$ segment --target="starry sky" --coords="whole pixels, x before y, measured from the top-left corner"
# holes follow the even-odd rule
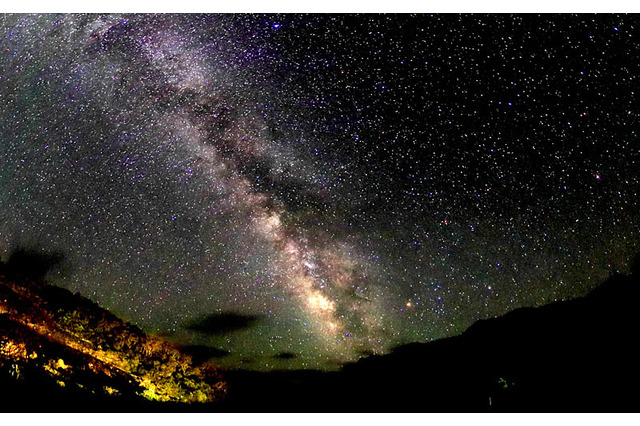
[[[179,344],[210,347],[219,366],[262,370],[312,368],[331,370],[366,355],[387,353],[397,345],[458,335],[476,320],[504,314],[512,309],[582,296],[614,272],[626,273],[638,245],[640,166],[639,131],[640,21],[634,15],[377,14],[267,15],[247,14],[66,14],[58,15],[0,15],[0,251],[4,260],[17,248],[63,254],[64,262],[47,277],[52,283],[84,295],[148,332],[160,334]]]

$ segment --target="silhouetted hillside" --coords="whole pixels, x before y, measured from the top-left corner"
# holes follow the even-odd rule
[[[64,289],[47,285],[33,278],[41,278],[50,264],[39,257],[30,257],[27,252],[20,252],[0,267],[0,401],[5,411],[109,411],[126,409],[139,410],[154,410],[176,408],[172,403],[210,403],[222,399],[227,387],[213,365],[201,361],[194,363],[191,357],[162,339],[147,335],[136,326],[126,323],[87,299]],[[150,401],[166,402],[163,407],[152,405]]]
[[[310,412],[472,412],[495,411],[539,412],[633,412],[638,410],[636,385],[640,380],[636,342],[640,322],[635,307],[640,295],[638,267],[630,277],[614,275],[584,298],[554,303],[542,307],[519,309],[498,318],[480,321],[458,336],[423,344],[417,343],[397,347],[390,355],[372,356],[344,367],[340,372],[300,371],[272,372],[226,371],[224,383],[216,370],[206,359],[225,354],[207,347],[187,346],[180,350],[158,338],[147,336],[137,327],[125,323],[87,299],[63,289],[28,280],[18,267],[8,272],[0,268],[0,400],[5,411],[165,411]],[[205,404],[184,404],[197,401]]]
[[[518,309],[498,318],[480,321],[458,336],[424,344],[416,343],[399,347],[389,355],[370,357],[344,367],[340,373],[300,372],[255,373],[239,371],[229,376],[229,409],[265,411],[408,412],[475,412],[498,411],[535,412],[632,412],[639,410],[637,388],[640,378],[636,341],[640,323],[636,305],[640,295],[637,271],[631,277],[613,276],[586,297],[569,301],[558,302],[537,308]]]

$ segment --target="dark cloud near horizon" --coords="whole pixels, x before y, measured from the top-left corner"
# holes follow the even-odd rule
[[[277,354],[272,358],[286,360],[293,359],[297,358],[297,355],[295,353],[289,352],[284,352]]]
[[[220,335],[245,329],[254,325],[261,317],[254,315],[246,315],[230,312],[212,314],[198,320],[192,321],[185,326],[189,330],[208,335]]]
[[[63,253],[56,251],[48,252],[30,248],[14,248],[10,253],[6,261],[0,264],[0,273],[13,278],[19,278],[37,280],[41,280],[50,272],[63,266],[65,257]]]
[[[206,361],[210,359],[216,359],[223,358],[229,355],[231,353],[228,351],[213,347],[204,345],[188,345],[180,348],[180,351],[186,354],[191,356],[194,363],[199,364]]]

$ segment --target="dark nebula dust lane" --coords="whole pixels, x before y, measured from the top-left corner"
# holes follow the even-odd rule
[[[86,296],[147,331],[164,334],[177,343],[208,351],[220,366],[263,370],[308,368],[331,369],[369,354],[385,353],[397,345],[457,335],[478,319],[504,314],[512,309],[582,296],[613,272],[627,272],[638,245],[639,129],[640,21],[633,15],[280,15],[62,14],[58,15],[0,15],[0,247],[3,260],[19,249],[62,255],[63,263],[49,274],[50,282]]]

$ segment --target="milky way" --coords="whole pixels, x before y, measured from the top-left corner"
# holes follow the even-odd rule
[[[475,321],[515,309],[583,295],[613,272],[626,272],[638,246],[639,105],[640,45],[635,16],[381,15],[189,15],[2,15],[0,22],[0,247],[5,260],[18,247],[63,255],[65,261],[48,276],[52,283],[81,293],[149,332],[160,333],[179,344],[209,346],[219,351],[218,365],[236,368],[333,368],[368,354],[386,353],[399,344],[431,340],[460,333]],[[227,323],[205,328],[222,317]]]

